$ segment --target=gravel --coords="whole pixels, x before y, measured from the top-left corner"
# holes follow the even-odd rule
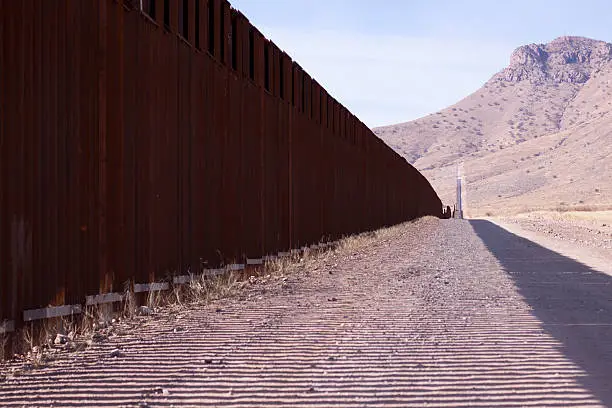
[[[579,246],[612,250],[612,225],[600,220],[594,219],[574,219],[567,217],[563,217],[563,214],[538,213],[527,213],[523,216],[507,217],[498,218],[501,222],[519,225],[519,226],[528,230],[544,234],[550,237],[572,243]]]
[[[114,336],[81,352],[62,354],[45,368],[11,375],[16,363],[0,370],[5,379],[0,388],[0,406],[61,406],[68,405],[159,406],[392,407],[429,406],[612,406],[611,343],[597,340],[612,338],[612,313],[607,290],[609,278],[574,261],[511,234],[486,221],[424,219],[345,241],[339,249],[314,258],[308,257],[284,272],[283,277],[245,286],[241,295],[203,306],[165,308],[140,323],[121,321],[116,328],[126,334]],[[115,350],[130,350],[119,359],[104,358]],[[178,316],[185,331],[176,335]]]

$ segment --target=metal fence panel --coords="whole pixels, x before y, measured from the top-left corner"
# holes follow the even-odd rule
[[[247,19],[222,0],[190,0],[186,28],[179,21],[177,3],[172,2],[170,19],[163,17],[163,2],[158,0],[154,19],[120,0],[53,2],[0,0],[0,303],[0,324],[6,319],[21,323],[26,310],[84,303],[87,296],[123,291],[125,283],[151,283],[187,273],[258,258],[429,214],[440,215],[442,204],[425,178],[386,145],[286,55],[251,26]],[[76,308],[55,308],[53,313]]]

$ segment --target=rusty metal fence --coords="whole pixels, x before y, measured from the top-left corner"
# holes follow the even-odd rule
[[[0,0],[0,331],[7,331],[29,320],[77,311],[88,296],[124,291],[124,282],[151,283],[203,269],[243,263],[314,243],[405,221],[426,214],[441,215],[441,202],[425,178],[387,146],[284,53],[252,26],[242,14],[222,0],[18,0]]]

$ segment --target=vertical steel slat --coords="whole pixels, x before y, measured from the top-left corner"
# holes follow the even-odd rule
[[[118,215],[123,226],[124,245],[123,252],[124,258],[121,272],[125,272],[125,275],[120,275],[124,282],[139,276],[139,257],[138,252],[139,244],[137,203],[136,144],[136,129],[132,116],[124,109],[121,116],[121,132],[123,137],[117,142],[121,144],[121,152],[116,152],[119,156],[117,160],[123,165],[122,190],[116,194],[122,199],[122,210]],[[121,106],[130,108],[130,112],[137,108],[133,90],[137,85],[134,81],[137,75],[133,72],[137,69],[135,57],[137,51],[134,38],[137,34],[136,25],[132,23],[131,15],[121,10],[119,24],[121,32],[119,49],[121,53],[120,60],[121,64],[119,78],[120,82]],[[157,21],[163,23],[163,0],[159,0],[156,5]],[[154,100],[151,96],[152,104]]]
[[[192,227],[190,273],[199,273],[201,265],[200,259],[205,259],[207,254],[206,239],[206,220],[204,214],[206,210],[206,192],[205,185],[206,179],[205,174],[207,170],[204,162],[205,158],[204,154],[206,147],[205,141],[206,135],[205,131],[206,123],[205,115],[200,110],[205,106],[206,94],[204,79],[205,67],[204,62],[207,57],[202,53],[195,53],[193,60],[193,68],[190,89],[190,104],[189,108],[192,124],[192,145],[189,152],[190,158],[190,187],[191,191],[190,206]]]
[[[208,7],[208,0],[195,0],[199,5],[199,15],[195,17],[198,18],[199,28],[198,37],[199,35],[199,45],[201,50],[208,50],[208,17],[207,13]]]
[[[188,40],[195,48],[196,40],[195,38],[196,34],[195,25],[196,20],[195,5],[197,0],[188,0]]]
[[[8,159],[7,152],[8,142],[6,141],[8,133],[6,129],[5,112],[5,97],[7,88],[5,71],[8,66],[8,62],[5,62],[5,51],[7,44],[5,33],[7,24],[6,17],[10,10],[6,0],[0,0],[0,7],[4,12],[0,14],[0,67],[4,67],[0,72],[0,89],[4,90],[0,94],[0,201],[0,271],[4,271],[0,276],[0,321],[8,320],[14,317],[8,313],[7,301],[9,300],[8,281],[10,276],[8,247],[7,244],[9,239],[7,236],[8,229],[7,195],[6,177],[7,179],[7,165]]]
[[[78,91],[80,87],[73,87],[69,86],[74,77],[69,77],[68,58],[69,26],[68,21],[69,15],[67,3],[55,3],[57,19],[51,29],[55,31],[53,37],[56,42],[54,47],[57,51],[57,68],[54,72],[54,81],[56,85],[55,105],[53,142],[57,147],[57,225],[55,233],[58,244],[57,251],[57,271],[58,283],[54,293],[49,293],[55,298],[49,303],[53,306],[63,305],[68,301],[75,300],[70,296],[78,297],[79,283],[86,277],[78,273],[79,269],[72,261],[71,254],[73,250],[70,240],[73,228],[67,228],[68,225],[74,225],[72,222],[74,213],[71,207],[72,202],[70,194],[71,185],[70,172],[73,160],[71,147],[75,145],[70,132],[70,103],[74,88]],[[48,133],[44,132],[41,137],[47,137]],[[48,306],[39,303],[37,307]],[[95,42],[92,46],[96,46]]]
[[[106,83],[106,120],[107,124],[106,145],[106,187],[107,232],[105,246],[107,250],[108,260],[108,265],[96,288],[97,292],[88,293],[109,293],[123,289],[120,285],[128,279],[125,266],[125,244],[123,211],[124,207],[123,190],[124,176],[124,165],[123,154],[124,150],[123,133],[123,96],[121,92],[123,84],[122,58],[123,54],[123,13],[119,4],[109,3],[108,15],[107,44],[106,63],[108,76]]]
[[[164,4],[165,0],[155,0],[155,19],[154,19],[158,26],[159,27],[163,29],[164,27]]]
[[[65,243],[62,242],[62,227],[65,228],[65,221],[61,206],[63,202],[60,168],[60,157],[58,125],[59,116],[58,103],[58,95],[61,91],[58,87],[59,66],[58,57],[58,43],[59,29],[58,25],[59,3],[49,3],[43,14],[43,25],[46,29],[42,37],[47,41],[44,45],[47,59],[44,64],[46,76],[44,80],[47,87],[43,92],[45,98],[43,110],[45,115],[43,120],[45,131],[41,136],[44,140],[46,145],[43,149],[48,156],[47,166],[44,170],[49,176],[49,181],[45,184],[49,206],[49,211],[45,216],[48,220],[46,242],[46,255],[43,260],[47,265],[51,284],[44,289],[39,288],[37,292],[38,302],[32,302],[25,308],[34,308],[43,306],[47,304],[56,305],[64,300],[63,295],[64,286],[66,281],[65,272],[61,270],[61,260],[64,253]]]
[[[214,33],[214,38],[212,39],[213,45],[213,50],[212,54],[216,59],[221,60],[221,39],[219,34],[221,30],[221,19],[222,13],[221,4],[221,0],[208,0],[209,4],[209,15],[212,14],[210,20],[213,24],[213,27],[209,27],[208,33]]]
[[[169,31],[175,34],[180,32],[178,25],[179,24],[179,0],[169,1],[169,13],[170,11],[169,20]]]
[[[20,278],[25,293],[32,304],[39,296],[35,291],[36,287],[34,273],[37,234],[34,214],[37,203],[35,199],[35,178],[37,164],[35,158],[36,143],[34,139],[33,118],[33,107],[36,96],[32,85],[33,77],[33,25],[28,21],[33,12],[33,1],[22,1],[22,26],[20,42],[21,52],[21,72],[20,77],[22,89],[21,113],[23,120],[21,128],[23,142],[23,206],[22,214],[24,235],[23,264],[23,274]]]
[[[108,286],[105,278],[108,274],[109,257],[107,240],[108,234],[108,192],[107,188],[108,172],[108,135],[107,88],[108,74],[107,60],[109,49],[108,33],[109,19],[109,3],[103,1],[98,3],[98,45],[97,50],[98,84],[98,129],[99,141],[97,147],[99,151],[98,168],[98,198],[99,212],[97,225],[98,229],[97,236],[97,253],[98,265],[97,272],[82,286],[78,297],[82,299],[88,294],[92,292],[92,288],[95,283],[104,282],[103,293],[109,293]],[[70,303],[78,303],[77,298]]]
[[[177,273],[184,274],[192,258],[191,250],[192,244],[192,229],[193,225],[191,208],[190,204],[191,200],[191,159],[193,120],[190,114],[191,92],[190,94],[193,60],[192,62],[193,51],[191,47],[180,41],[179,46],[179,91],[179,118],[177,135],[179,139],[179,160],[178,167],[180,183],[179,228],[179,255]]]
[[[75,159],[77,163],[79,176],[77,186],[78,191],[79,219],[78,223],[79,261],[77,269],[83,278],[88,279],[92,275],[97,276],[97,262],[96,249],[97,221],[96,216],[98,211],[97,200],[97,171],[98,163],[96,162],[98,146],[97,89],[98,85],[97,74],[96,54],[98,37],[98,22],[96,18],[97,11],[91,10],[91,4],[81,4],[79,18],[82,20],[78,53],[80,105],[74,107],[78,112],[79,123],[78,134],[78,147]],[[72,271],[68,271],[66,281],[71,279]]]
[[[223,44],[223,57],[222,61],[225,66],[231,68],[231,59],[230,44],[229,44],[231,36],[231,6],[227,0],[222,0],[221,5],[221,18],[223,22],[223,29],[220,33],[220,39]]]

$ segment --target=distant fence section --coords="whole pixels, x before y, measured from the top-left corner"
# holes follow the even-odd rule
[[[425,178],[375,135],[226,1],[214,0],[44,0],[0,0],[0,331],[8,331],[31,319],[78,312],[87,299],[117,299],[126,282],[143,289],[153,282],[172,282],[172,276],[230,264],[239,264],[307,245],[428,215],[441,216],[441,202]]]

